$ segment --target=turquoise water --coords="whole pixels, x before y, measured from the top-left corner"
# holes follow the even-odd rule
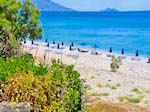
[[[99,47],[96,49],[100,50],[109,51],[109,48],[112,47],[114,52],[119,53],[120,53],[122,48],[126,49],[125,50],[125,53],[129,55],[134,55],[136,50],[139,50],[139,54],[142,56],[146,57],[150,57],[150,12],[108,12],[103,13],[99,12],[46,12],[41,12],[41,15],[40,20],[43,27],[43,38],[42,40],[48,39],[51,43],[53,39],[57,42],[55,43],[59,43],[62,41],[68,45],[73,41],[76,46],[80,46],[80,43],[84,42],[86,45],[81,47],[85,47],[93,50],[93,47],[95,44]]]

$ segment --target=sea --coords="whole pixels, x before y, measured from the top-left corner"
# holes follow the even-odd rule
[[[145,57],[150,57],[150,12],[146,11],[141,11],[143,12],[41,12],[40,18],[40,22],[43,28],[43,36],[41,41],[45,41],[47,39],[51,44],[54,40],[57,43],[61,44],[63,41],[65,45],[69,45],[73,42],[75,47],[81,47],[89,49],[94,49],[109,52],[110,47],[112,47],[114,53],[121,53],[121,51],[122,47],[125,51],[125,54],[134,56],[136,51],[138,50],[140,56]]]

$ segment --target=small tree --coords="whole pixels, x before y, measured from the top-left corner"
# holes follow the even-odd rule
[[[11,57],[16,56],[19,50],[19,40],[24,40],[28,37],[31,39],[36,39],[40,37],[41,37],[42,29],[41,25],[39,23],[39,17],[40,13],[36,7],[32,4],[30,0],[0,0],[0,56],[1,56],[6,59],[7,58]]]
[[[122,60],[121,59],[114,56],[112,56],[112,62],[110,66],[110,67],[113,72],[117,72],[115,71],[117,70],[121,67],[119,66],[122,65]]]

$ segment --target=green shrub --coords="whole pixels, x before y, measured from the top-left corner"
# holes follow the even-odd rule
[[[109,82],[113,81],[109,79],[108,82]]]
[[[23,71],[27,73],[30,71],[31,72],[35,75],[42,75],[47,73],[47,67],[42,66],[41,64],[37,66],[36,67],[34,59],[31,56],[30,54],[26,53],[22,58],[16,57],[18,58],[9,58],[6,60],[5,60],[2,58],[0,58],[0,80],[5,81],[7,81],[9,77],[10,77],[14,74],[18,72],[23,72]]]
[[[106,88],[107,87],[113,90],[117,89],[117,86],[116,85],[112,85],[106,84]]]
[[[119,87],[122,85],[119,83],[117,83],[116,86]]]
[[[109,96],[109,93],[102,93],[101,96]]]
[[[141,99],[142,98],[127,98],[128,102],[133,103],[140,103]]]
[[[141,92],[138,88],[134,88],[133,90],[132,88],[132,92],[134,92],[138,94],[141,94]]]
[[[116,69],[117,71],[122,63],[122,60],[121,59],[114,56],[112,56],[112,62],[110,66],[111,70],[114,72],[116,72]]]
[[[117,99],[121,102],[128,101],[126,102],[135,103],[140,103],[141,99],[142,101],[143,96],[139,96],[134,98],[135,97],[123,96],[118,96]]]
[[[95,77],[96,76],[91,76],[91,79],[94,79]]]
[[[13,102],[17,102],[15,103],[22,102],[29,102],[31,107],[31,110],[36,111],[40,111],[61,112],[76,112],[81,110],[82,98],[82,83],[80,79],[79,80],[80,74],[76,71],[74,71],[74,67],[70,65],[71,66],[65,66],[61,64],[58,61],[54,60],[52,61],[52,65],[49,69],[49,73],[43,75],[42,76],[40,72],[35,75],[34,72],[30,71],[26,72],[22,71],[20,71],[14,74],[10,77],[9,78],[7,82],[1,82],[1,86],[2,92],[0,95],[0,99],[2,99],[2,101]]]
[[[120,101],[118,102],[123,102],[128,98],[126,96],[119,96],[116,98]]]

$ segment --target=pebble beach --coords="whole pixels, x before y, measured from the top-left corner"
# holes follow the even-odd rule
[[[149,67],[150,65],[148,62],[147,64],[148,58],[147,58],[142,57],[137,57],[141,59],[137,61],[131,59],[136,57],[126,56],[126,59],[122,59],[122,64],[118,70],[116,71],[118,72],[112,72],[110,67],[111,61],[111,57],[106,56],[111,53],[109,53],[101,51],[98,51],[99,55],[93,55],[92,56],[91,51],[84,53],[74,49],[74,50],[70,51],[68,46],[61,47],[63,48],[61,49],[57,49],[57,45],[51,45],[47,48],[45,43],[38,43],[38,47],[37,45],[33,45],[28,41],[27,43],[23,45],[24,52],[29,52],[33,54],[33,56],[37,58],[37,60],[42,60],[46,63],[44,64],[49,64],[52,58],[53,59],[59,59],[65,64],[70,64],[74,65],[76,70],[81,74],[81,79],[83,79],[86,86],[87,86],[87,90],[86,95],[89,97],[97,99],[98,98],[111,103],[121,103],[125,102],[134,103],[141,106],[149,108],[150,106],[150,71]],[[138,100],[137,102],[131,101],[133,100]],[[112,55],[119,56],[118,54],[114,54]]]

